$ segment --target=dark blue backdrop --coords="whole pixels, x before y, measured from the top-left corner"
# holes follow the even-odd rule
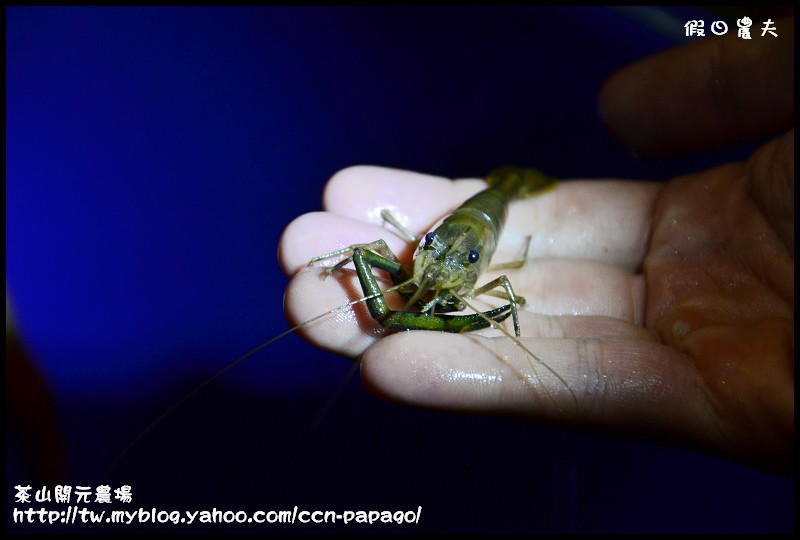
[[[248,349],[287,328],[280,305],[286,282],[274,255],[282,229],[299,214],[318,209],[325,179],[343,166],[368,163],[452,176],[479,176],[500,163],[527,163],[563,177],[622,177],[660,180],[746,154],[750,147],[671,160],[635,161],[611,141],[597,118],[594,100],[603,79],[617,68],[673,43],[624,12],[599,9],[150,8],[7,8],[7,277],[23,338],[55,400],[72,485],[98,486],[107,467],[135,434],[191,388]],[[399,531],[787,531],[793,528],[793,483],[702,455],[496,419],[411,410],[375,399],[353,380],[317,432],[307,426],[350,365],[289,336],[230,372],[150,432],[113,471],[109,484],[133,486],[133,508],[208,510],[346,509],[423,509],[421,525]],[[6,499],[13,502],[13,485],[32,481],[12,437],[8,444]],[[256,531],[352,531],[341,526],[261,526]],[[197,527],[166,527],[175,531],[198,531]],[[689,16],[673,11],[680,26]]]

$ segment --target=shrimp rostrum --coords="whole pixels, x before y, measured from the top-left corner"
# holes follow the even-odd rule
[[[423,330],[462,334],[492,327],[509,343],[509,351],[498,356],[501,365],[513,355],[524,359],[525,367],[512,368],[513,375],[521,378],[529,388],[542,385],[537,379],[543,371],[570,395],[571,391],[563,378],[522,343],[519,309],[527,301],[514,291],[512,281],[503,271],[522,267],[527,255],[530,237],[518,238],[504,264],[493,264],[510,203],[515,200],[538,195],[555,187],[557,180],[532,169],[504,166],[489,173],[483,190],[469,198],[444,218],[439,224],[417,235],[407,229],[401,216],[403,211],[386,198],[375,197],[372,210],[374,236],[370,241],[362,227],[346,215],[306,215],[287,229],[288,236],[297,225],[315,232],[312,236],[306,235],[302,247],[283,240],[281,258],[299,261],[312,243],[331,247],[331,240],[342,247],[311,258],[308,264],[311,268],[299,273],[287,291],[286,306],[289,314],[304,314],[294,322],[301,324],[313,317],[313,323],[298,330],[305,338],[322,347],[357,358],[383,335],[380,327],[397,330]],[[334,290],[346,291],[346,295],[324,302],[334,317],[317,317],[323,309],[309,307],[311,297],[320,302]],[[501,378],[511,364],[475,374],[461,374],[476,379]],[[424,356],[437,356],[436,348],[405,352],[418,356],[421,369],[436,369],[436,358],[425,368]],[[451,346],[467,355],[474,354],[476,340],[461,338]],[[417,245],[412,264],[405,265],[397,254],[409,244]],[[333,219],[337,223],[317,226],[307,223],[319,219]],[[351,335],[342,325],[351,322],[359,331]],[[489,302],[488,309],[479,307],[487,296],[501,299]],[[397,170],[373,169],[376,174],[398,174]],[[335,277],[343,287],[331,286],[330,277]],[[480,279],[488,271],[497,277]],[[360,187],[368,192],[373,188],[367,183]],[[422,343],[424,333],[413,332]],[[405,221],[420,222],[415,215]],[[362,243],[352,243],[353,238],[364,239]],[[510,329],[500,324],[509,319]],[[343,272],[352,265],[356,271]]]

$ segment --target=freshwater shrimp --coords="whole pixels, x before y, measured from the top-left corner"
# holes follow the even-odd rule
[[[323,272],[323,279],[353,262],[364,301],[372,318],[385,328],[396,330],[435,330],[454,333],[462,333],[493,327],[500,331],[524,352],[533,379],[538,378],[537,365],[549,371],[570,394],[573,401],[578,401],[565,379],[539,358],[522,343],[518,307],[526,303],[524,298],[516,294],[508,277],[503,275],[478,286],[479,277],[487,270],[521,268],[526,258],[531,237],[525,237],[523,255],[519,261],[490,266],[505,223],[509,204],[515,200],[540,194],[557,186],[558,180],[535,170],[519,167],[504,167],[493,170],[486,178],[487,188],[467,200],[442,220],[439,226],[418,237],[411,233],[387,209],[381,210],[381,217],[395,228],[409,243],[418,243],[412,265],[404,266],[383,238],[369,243],[355,244],[312,258],[307,266],[313,266],[324,261],[341,258]],[[470,301],[481,295],[489,295],[505,299],[508,303],[498,308],[480,312]],[[372,271],[376,267],[390,276],[393,286],[382,291]],[[404,305],[399,309],[390,309],[387,298],[389,292],[396,292],[404,298]],[[515,370],[518,377],[528,386],[539,383],[524,375],[521,370]],[[513,321],[513,334],[498,324],[509,318]],[[470,314],[454,315],[450,313],[471,310]],[[510,367],[506,357],[499,359]],[[555,402],[543,386],[546,396]]]
[[[450,332],[465,332],[486,328],[511,316],[513,320],[515,336],[521,337],[517,306],[525,303],[525,299],[516,295],[507,277],[503,275],[479,287],[475,287],[479,277],[487,268],[497,248],[499,237],[505,223],[508,205],[512,200],[540,193],[557,185],[557,180],[532,169],[517,167],[503,167],[493,171],[485,178],[489,187],[470,198],[448,215],[436,229],[424,235],[414,256],[413,269],[406,269],[383,239],[367,244],[357,244],[312,258],[308,265],[349,253],[345,259],[324,271],[325,278],[352,261],[360,281],[371,316],[386,328],[406,330],[436,330]],[[505,291],[495,294],[510,302],[503,307],[470,315],[441,315],[467,309],[466,300],[484,294],[494,294],[499,286]],[[409,298],[404,311],[390,310],[371,268],[378,268],[387,272],[395,285],[392,289]],[[420,241],[386,210],[380,214],[413,244]],[[496,269],[522,266],[530,241],[528,236],[522,261],[494,267]],[[416,305],[418,312],[406,311]]]
[[[356,244],[314,257],[308,263],[309,268],[320,262],[343,256],[345,257],[323,271],[322,278],[327,278],[350,263],[354,264],[363,295],[355,299],[305,320],[252,349],[229,364],[184,396],[140,432],[119,454],[107,472],[106,477],[138,442],[166,418],[219,378],[239,364],[273,343],[317,321],[362,303],[366,304],[371,316],[385,328],[397,330],[435,330],[454,333],[464,333],[491,327],[498,329],[526,354],[532,373],[536,376],[536,365],[541,365],[560,381],[577,404],[577,399],[565,379],[520,342],[521,333],[518,306],[526,304],[526,299],[515,293],[507,276],[503,275],[480,286],[475,286],[485,270],[520,268],[524,264],[531,238],[526,236],[523,256],[518,261],[490,266],[507,216],[508,206],[514,200],[537,195],[557,186],[558,180],[533,169],[509,166],[493,170],[486,178],[488,188],[471,197],[442,220],[440,225],[420,238],[412,234],[388,209],[381,212],[382,218],[395,227],[409,243],[419,243],[413,261],[413,267],[405,267],[383,239],[363,244]],[[502,298],[509,303],[498,308],[480,312],[470,300],[484,294]],[[403,310],[391,310],[387,301],[387,293],[396,292],[408,299]],[[382,290],[377,279],[371,272],[374,267],[389,273],[394,286]],[[513,335],[499,324],[510,317],[513,323]],[[316,424],[330,405],[330,399],[311,425]],[[451,313],[470,309],[472,314],[456,315]],[[524,383],[529,383],[524,375],[519,374]]]

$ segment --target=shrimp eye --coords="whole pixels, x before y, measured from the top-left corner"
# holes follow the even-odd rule
[[[468,259],[469,263],[476,263],[479,259],[479,252],[474,249],[469,252]]]
[[[430,232],[425,235],[425,244],[426,246],[430,246],[434,239],[436,235],[436,233],[434,232]]]

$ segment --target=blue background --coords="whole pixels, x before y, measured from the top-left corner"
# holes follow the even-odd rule
[[[98,486],[111,463],[142,428],[203,380],[252,347],[288,328],[280,306],[286,282],[275,257],[280,232],[295,216],[319,209],[324,182],[337,170],[355,164],[375,164],[449,176],[479,176],[501,163],[525,163],[563,177],[618,177],[658,180],[747,156],[753,145],[695,156],[647,161],[633,159],[607,135],[596,113],[596,95],[604,79],[618,67],[673,45],[675,40],[641,22],[643,12],[588,8],[535,9],[351,8],[16,8],[6,8],[7,82],[7,279],[22,336],[55,401],[72,484]],[[347,360],[316,350],[292,334],[227,373],[148,433],[112,471],[108,484],[133,486],[133,506],[166,510],[389,509],[423,509],[421,525],[399,531],[614,532],[782,532],[793,530],[793,482],[703,455],[511,421],[409,409],[373,398],[353,379],[317,431],[308,424],[351,366]],[[7,443],[7,501],[13,501],[15,483],[32,482],[12,436]],[[261,526],[259,532],[384,531],[393,527]],[[672,11],[680,31],[693,12]],[[199,531],[196,527],[164,527],[173,531]],[[215,527],[243,533],[247,526]]]

